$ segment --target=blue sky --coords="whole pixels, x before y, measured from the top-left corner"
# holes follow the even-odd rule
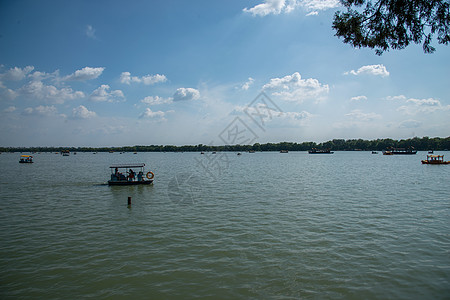
[[[434,54],[424,54],[420,45],[412,45],[403,50],[386,52],[380,57],[371,49],[354,49],[335,36],[331,26],[334,13],[343,9],[336,0],[238,0],[216,1],[207,0],[185,1],[10,1],[0,2],[0,146],[110,146],[168,144],[207,144],[324,141],[335,138],[398,138],[450,136],[450,48],[433,42],[437,49]]]

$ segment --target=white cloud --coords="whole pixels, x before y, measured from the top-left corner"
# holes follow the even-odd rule
[[[91,118],[96,116],[96,113],[92,111],[89,111],[85,106],[81,105],[72,109],[72,118],[77,119],[86,119]]]
[[[87,25],[86,28],[86,32],[85,32],[88,37],[94,39],[96,39],[95,30],[91,25]]]
[[[243,90],[248,90],[253,83],[254,83],[254,79],[250,77],[249,77],[247,82],[244,83],[241,88]]]
[[[270,107],[266,104],[262,103],[259,103],[254,106],[236,106],[231,113],[233,115],[237,115],[246,113],[252,116],[256,116],[258,118],[265,121],[273,119],[275,117],[281,117],[284,113],[280,111],[275,110],[275,109]]]
[[[10,69],[6,72],[2,74],[0,74],[0,78],[2,79],[14,81],[19,81],[25,78],[34,68],[33,66],[28,66],[22,69],[22,68],[15,67]]]
[[[102,85],[93,91],[89,98],[91,101],[98,102],[114,102],[121,101],[125,99],[123,92],[120,90],[113,90],[109,93],[110,87],[109,85]]]
[[[183,101],[196,100],[200,98],[200,93],[198,90],[191,88],[178,88],[174,94],[173,97],[173,101]]]
[[[312,114],[306,111],[303,111],[299,112],[285,112],[281,113],[279,118],[275,125],[277,125],[280,127],[290,127],[307,126],[313,116]]]
[[[34,72],[28,76],[33,81],[42,81],[51,78],[56,79],[54,80],[58,81],[60,80],[59,75],[59,70],[57,70],[52,73],[49,73],[37,71]]]
[[[422,122],[410,119],[411,120],[406,120],[402,122],[399,124],[399,128],[417,128],[421,126],[422,124]]]
[[[17,108],[14,106],[9,106],[9,107],[4,109],[3,111],[7,113],[10,113],[16,111]]]
[[[300,112],[285,112],[281,113],[281,117],[284,118],[290,119],[299,120],[307,119],[312,117],[312,114],[308,112],[304,111]]]
[[[354,109],[356,110],[353,110],[349,113],[345,115],[353,120],[362,121],[372,121],[377,119],[381,119],[381,115],[374,113],[364,113],[360,110],[358,109]]]
[[[142,119],[143,118],[158,119],[165,120],[164,115],[165,117],[165,113],[162,111],[157,111],[155,112],[150,109],[151,108],[146,108],[146,110],[138,117]]]
[[[157,96],[148,96],[141,100],[142,103],[149,105],[156,105],[172,103],[173,101],[173,97],[165,98]]]
[[[152,85],[156,83],[162,82],[166,82],[167,81],[167,77],[164,75],[157,74],[155,75],[148,75],[144,76],[141,78],[142,82],[146,85]]]
[[[120,79],[121,83],[130,84],[134,82],[138,83],[142,83],[146,85],[151,85],[162,82],[166,82],[167,80],[167,76],[158,74],[154,75],[146,75],[142,77],[133,76],[132,77],[130,72],[122,72]]]
[[[95,79],[99,77],[101,75],[105,68],[103,67],[98,67],[94,68],[88,67],[84,67],[83,69],[75,71],[74,73],[65,77],[64,76],[64,80],[73,81],[81,81]]]
[[[24,114],[27,115],[46,116],[52,116],[57,114],[57,110],[55,106],[43,106],[41,105],[34,108],[29,107],[24,109]]]
[[[309,13],[305,16],[313,16],[318,15],[318,12],[317,11],[313,11]]]
[[[74,91],[70,88],[67,87],[59,89],[54,86],[50,85],[45,85],[40,81],[31,81],[19,89],[19,93],[23,95],[28,96],[32,98],[43,100],[47,102],[61,104],[67,100],[71,100],[85,97],[84,93],[80,91]]]
[[[341,4],[338,0],[264,0],[264,2],[253,7],[249,8],[244,8],[243,11],[251,14],[254,16],[260,16],[262,17],[271,14],[277,15],[283,13],[288,13],[292,11],[298,7],[301,7],[305,10],[311,12],[307,15],[317,15],[319,11],[337,7]]]
[[[11,100],[15,99],[18,95],[18,93],[11,89],[8,88],[4,88],[6,89],[0,90],[0,100],[4,100],[3,99],[7,100]]]
[[[265,16],[269,14],[280,14],[286,5],[285,0],[265,0],[264,3],[259,4],[251,8],[244,8],[243,11],[246,12],[250,13],[254,16]]]
[[[295,112],[281,112],[271,108],[266,105],[267,104],[259,103],[255,106],[236,106],[231,113],[231,115],[238,115],[249,114],[254,117],[257,118],[263,127],[278,128],[289,128],[293,127],[298,128],[298,126],[306,126],[309,122],[313,115],[307,111]]]
[[[417,99],[411,98],[406,101],[406,105],[401,106],[396,110],[408,115],[414,115],[420,113],[432,113],[438,111],[445,111],[450,110],[450,105],[443,106],[439,100],[431,98],[425,99]]]
[[[425,107],[441,107],[441,104],[439,100],[434,99],[430,98],[426,99],[414,99],[412,98],[407,100],[407,103],[410,103],[416,106]]]
[[[386,97],[386,100],[391,101],[402,101],[407,99],[407,97],[403,95],[398,95],[400,96],[390,96]]]
[[[351,98],[350,100],[353,101],[363,101],[367,100],[367,97],[363,95],[359,96],[356,96]]]
[[[343,73],[346,75],[350,75],[348,74],[354,75],[356,76],[365,74],[370,75],[385,77],[389,76],[390,74],[387,70],[385,66],[381,64],[377,64],[379,65],[368,65],[360,67],[357,71],[353,70]]]
[[[329,9],[334,8],[340,6],[340,1],[338,0],[302,0],[304,1],[299,1],[299,4],[308,11],[310,11],[316,14],[320,11]],[[309,15],[312,13],[308,14]]]
[[[284,100],[290,101],[294,101],[300,103],[308,99],[313,99],[317,101],[323,100],[329,92],[329,87],[320,83],[317,79],[310,78],[306,79],[302,79],[300,74],[296,71],[294,74],[286,76],[282,78],[275,78],[271,79],[268,83],[263,86],[263,89],[272,91],[272,95],[277,96]]]

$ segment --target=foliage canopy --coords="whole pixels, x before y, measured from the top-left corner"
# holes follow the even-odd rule
[[[170,152],[189,152],[212,151],[247,151],[251,150],[258,151],[278,151],[282,150],[297,151],[307,151],[313,148],[322,149],[330,149],[339,151],[352,150],[362,150],[366,151],[375,150],[385,150],[389,148],[408,148],[413,147],[417,150],[421,151],[433,149],[434,150],[446,150],[450,149],[450,136],[445,138],[435,137],[431,138],[427,137],[420,138],[416,137],[410,139],[394,140],[389,138],[372,140],[354,139],[345,140],[343,139],[335,139],[320,143],[312,142],[304,142],[300,143],[292,142],[268,143],[263,144],[257,143],[250,145],[226,145],[218,146],[198,144],[199,145],[186,145],[182,146],[166,145],[150,145],[146,146],[142,145],[119,147],[102,147],[98,148],[84,147],[0,147],[0,152],[59,152],[63,150],[68,150],[71,152]]]
[[[341,2],[347,10],[346,12],[339,11],[335,13],[332,27],[336,32],[336,36],[342,37],[344,42],[358,48],[363,47],[368,47],[376,50],[376,54],[380,55],[385,51],[392,49],[402,49],[408,46],[412,42],[419,44],[423,42],[422,46],[425,53],[432,53],[436,49],[431,45],[432,37],[436,34],[438,43],[447,45],[450,41],[450,0],[377,0],[372,2],[372,0],[341,0]]]

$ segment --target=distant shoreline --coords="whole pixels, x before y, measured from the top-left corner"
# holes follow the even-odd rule
[[[117,147],[0,147],[0,152],[60,152],[67,149],[71,152],[167,152],[189,152],[222,151],[247,151],[251,150],[258,151],[279,151],[283,150],[294,151],[307,151],[313,148],[320,149],[330,149],[336,151],[380,151],[392,148],[413,148],[419,151],[435,150],[440,151],[450,149],[450,136],[443,138],[437,137],[431,138],[427,137],[419,138],[417,137],[409,139],[395,140],[389,138],[372,140],[354,139],[334,139],[323,143],[307,142],[298,143],[294,142],[266,143],[262,144],[258,143],[251,145],[224,145],[220,146],[204,145],[203,144],[178,146],[170,145],[151,145],[145,146],[141,145]]]

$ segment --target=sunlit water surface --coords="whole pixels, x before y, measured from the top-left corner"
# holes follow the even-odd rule
[[[4,153],[0,155],[1,178],[0,237],[0,299],[98,298],[139,299],[187,299],[191,298],[236,299],[450,299],[450,166],[427,166],[419,162],[427,156],[425,152],[409,156],[392,156],[374,155],[369,152],[337,152],[331,155],[311,155],[305,152],[273,153],[231,153],[122,153],[77,153],[67,157],[50,153],[35,153],[35,164],[18,164],[19,154]],[[109,177],[111,163],[143,162],[156,174],[154,186],[109,187],[105,184]],[[132,197],[132,207],[127,206],[127,197]]]

